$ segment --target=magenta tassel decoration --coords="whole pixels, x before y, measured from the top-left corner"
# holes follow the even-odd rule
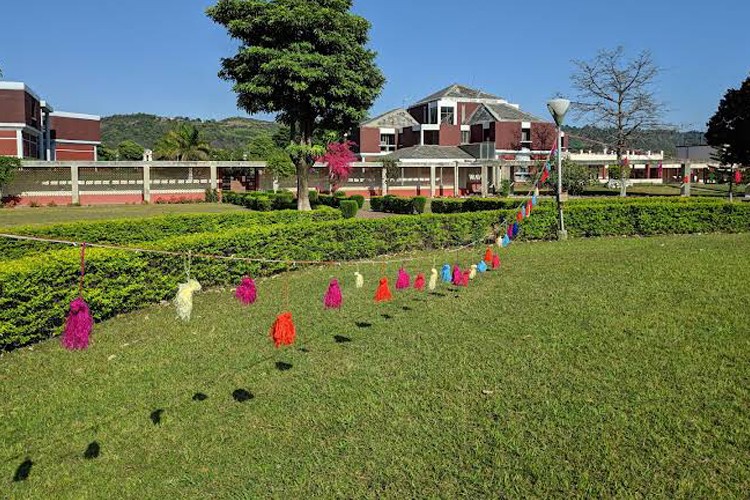
[[[409,288],[411,280],[409,274],[402,268],[398,270],[398,275],[396,285],[396,290],[403,290]]]
[[[244,277],[241,282],[240,286],[235,290],[235,296],[242,304],[247,305],[254,304],[257,298],[257,291],[255,283],[253,279],[249,277]]]
[[[453,277],[452,284],[455,286],[461,286],[463,279],[463,275],[460,268],[458,266],[454,266],[453,271]]]
[[[324,297],[324,304],[326,309],[340,309],[342,305],[343,299],[342,294],[339,283],[337,279],[333,279],[330,283],[327,291]]]
[[[63,346],[69,350],[82,350],[88,348],[90,335],[92,330],[94,321],[91,315],[89,307],[82,297],[79,297],[70,303],[70,311],[66,321],[65,329],[61,339]]]

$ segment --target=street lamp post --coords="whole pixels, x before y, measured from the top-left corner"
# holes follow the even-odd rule
[[[570,101],[565,99],[555,99],[548,102],[547,106],[557,126],[557,193],[556,198],[558,214],[558,239],[563,240],[567,239],[567,233],[564,223],[563,209],[561,197],[562,193],[562,150],[563,144],[561,128],[563,124],[565,116],[570,106]]]

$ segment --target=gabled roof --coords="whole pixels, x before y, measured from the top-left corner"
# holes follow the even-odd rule
[[[496,121],[500,122],[504,121],[523,122],[543,122],[544,120],[525,112],[514,106],[507,104],[491,104],[485,103],[477,109],[468,120],[468,124],[471,125],[488,121]]]
[[[378,116],[360,123],[360,127],[377,127],[400,128],[417,125],[420,123],[415,119],[403,108],[397,108]]]
[[[444,98],[484,99],[491,100],[502,100],[502,98],[495,95],[484,92],[480,90],[471,88],[467,86],[459,84],[453,84],[441,90],[418,101],[415,105],[417,105],[438,100]]]
[[[386,156],[387,159],[400,160],[472,160],[476,158],[459,147],[455,146],[421,145],[400,149]]]

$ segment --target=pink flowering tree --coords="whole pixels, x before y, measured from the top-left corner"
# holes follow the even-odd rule
[[[351,149],[355,144],[351,141],[342,142],[332,142],[328,144],[325,154],[317,160],[328,165],[329,177],[332,186],[332,191],[336,191],[341,185],[347,181],[352,171],[353,165],[357,158]]]

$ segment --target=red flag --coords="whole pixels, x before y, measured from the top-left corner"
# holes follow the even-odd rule
[[[738,171],[735,171],[735,183],[737,184],[741,184],[742,182],[742,174],[740,170],[736,170]]]
[[[545,170],[542,174],[539,183],[542,184],[547,181],[549,177],[549,173]]]

